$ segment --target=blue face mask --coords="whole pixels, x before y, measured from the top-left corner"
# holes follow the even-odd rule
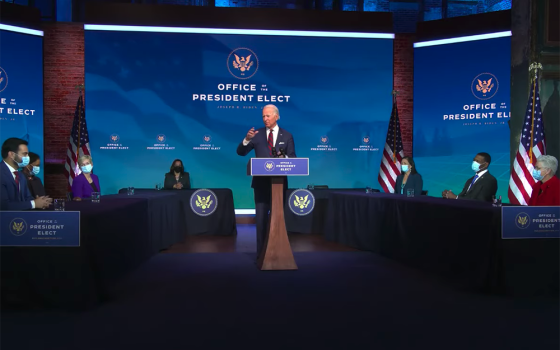
[[[478,172],[480,169],[480,164],[475,161],[473,161],[472,166],[472,170],[476,172]]]
[[[535,180],[539,181],[543,179],[543,175],[542,175],[540,170],[534,169],[533,168],[532,175]]]
[[[409,169],[409,166],[407,165],[401,165],[401,167],[402,171],[406,173]]]
[[[87,174],[90,173],[91,173],[92,169],[92,165],[90,164],[86,165],[81,167],[82,172]]]
[[[28,165],[30,160],[30,157],[28,156],[23,156],[25,157],[20,157],[22,158],[22,162],[20,163],[21,162],[16,162],[19,168],[20,167],[24,167]],[[15,159],[14,160],[15,162]]]
[[[39,174],[40,170],[40,167],[37,166],[33,166],[32,174],[33,173],[35,175]]]

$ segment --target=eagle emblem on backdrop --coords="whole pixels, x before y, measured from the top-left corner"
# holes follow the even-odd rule
[[[1,92],[6,89],[6,88],[8,84],[8,77],[6,72],[1,66],[0,69],[0,92]]]
[[[323,144],[327,144],[329,140],[327,136],[321,136],[321,143]]]
[[[247,48],[237,48],[230,53],[228,57],[227,63],[227,67],[230,73],[235,77],[239,79],[249,79],[257,72],[259,63],[256,54],[251,50]]]
[[[362,142],[365,144],[369,144],[370,140],[369,136],[366,136],[362,138]]]
[[[199,189],[192,194],[190,200],[190,204],[192,211],[196,214],[200,216],[208,216],[214,213],[218,205],[218,200],[216,194],[212,191],[208,189]]]
[[[471,90],[474,96],[478,99],[483,100],[487,100],[495,96],[498,90],[499,85],[498,80],[494,74],[488,73],[481,73],[474,78],[471,84]]]
[[[120,138],[119,139],[119,135],[115,134],[112,134],[111,137],[111,141],[114,142],[118,142]]]
[[[166,138],[164,134],[159,134],[161,135],[157,135],[157,142],[158,140],[161,144],[161,142],[165,142]]]
[[[211,136],[209,135],[204,135],[203,140],[206,142],[210,142],[211,140]]]

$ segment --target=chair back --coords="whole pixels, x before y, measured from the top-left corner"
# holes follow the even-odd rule
[[[423,190],[421,194],[422,195],[427,195],[428,193],[428,191],[427,190]]]

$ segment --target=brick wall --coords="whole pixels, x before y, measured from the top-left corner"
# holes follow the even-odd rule
[[[414,71],[413,72],[414,55],[413,46],[414,34],[396,34],[394,42],[393,89],[399,92],[398,99],[398,108],[405,155],[412,156],[413,126],[413,87]]]
[[[67,143],[72,124],[74,112],[79,94],[75,86],[84,83],[84,37],[83,24],[58,22],[44,25],[44,135],[45,153],[44,157],[45,175],[45,186],[47,193],[53,197],[64,197],[67,190],[67,181],[63,174]]]

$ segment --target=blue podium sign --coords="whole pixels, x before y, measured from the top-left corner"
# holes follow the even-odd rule
[[[309,158],[251,158],[248,170],[248,175],[255,176],[309,176]]]
[[[560,207],[546,206],[536,206],[532,207],[526,206],[519,207],[502,207],[502,239],[521,239],[544,238],[560,238]]]
[[[16,246],[79,247],[80,245],[80,212],[74,211],[2,211],[0,214],[0,246]]]

